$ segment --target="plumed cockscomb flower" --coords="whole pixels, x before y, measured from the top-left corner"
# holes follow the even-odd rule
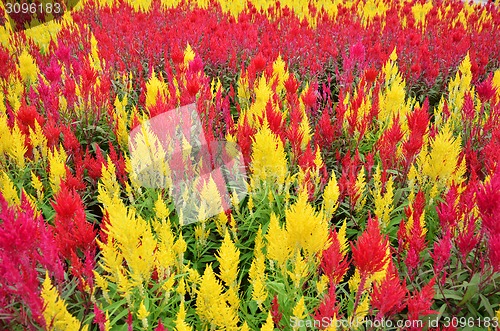
[[[488,184],[484,185],[477,194],[477,204],[479,208],[480,214],[483,221],[482,224],[485,230],[490,234],[500,234],[500,224],[499,220],[500,210],[500,171],[497,171],[491,178]]]
[[[331,284],[328,292],[323,299],[323,300],[315,312],[314,316],[314,320],[316,321],[331,320],[337,317],[339,309],[336,299],[336,287],[332,284]]]
[[[280,304],[279,304],[277,295],[275,295],[272,301],[271,310],[271,314],[275,325],[279,325],[282,319],[283,315],[280,308]]]
[[[435,280],[434,278],[419,291],[414,291],[410,296],[408,300],[408,319],[414,320],[418,320],[423,316],[435,313],[435,311],[431,310],[435,293],[434,286]]]
[[[352,255],[355,266],[357,267],[362,277],[366,277],[375,273],[383,270],[388,260],[387,250],[388,248],[388,239],[381,234],[378,221],[369,217],[368,224],[366,229],[356,241],[356,246],[352,245]]]
[[[100,331],[105,331],[106,329],[106,324],[108,321],[108,319],[105,313],[102,309],[100,309],[98,305],[94,303],[94,323],[98,325]]]
[[[323,272],[327,275],[331,282],[338,284],[342,279],[349,268],[349,262],[346,256],[347,245],[345,235],[345,228],[346,222],[344,224],[337,234],[337,232],[331,232],[330,235],[331,245],[327,249],[322,252],[320,267]]]
[[[488,241],[489,258],[491,266],[492,266],[494,271],[499,272],[500,272],[500,234],[496,234],[496,235],[491,236]]]
[[[490,75],[486,80],[481,83],[477,84],[476,89],[478,95],[482,103],[489,100],[495,96],[495,89],[493,85],[492,78],[493,78],[491,74]]]
[[[500,267],[500,221],[499,217],[500,213],[500,171],[497,171],[491,178],[489,182],[481,188],[477,194],[477,203],[482,220],[482,226],[488,239],[489,258],[494,270],[499,271]]]
[[[160,319],[156,328],[155,327],[155,331],[168,331],[168,329],[166,329],[161,320],[162,319]],[[178,330],[181,328],[177,327]]]
[[[308,197],[306,192],[301,192],[296,203],[291,206],[285,211],[286,217],[286,232],[288,241],[288,245],[293,253],[297,250],[302,250],[306,256],[314,256],[322,251],[328,244],[328,224],[322,214],[315,211],[312,205],[307,202]]]
[[[434,269],[437,274],[441,272],[443,268],[448,262],[450,257],[452,244],[451,239],[451,233],[448,229],[444,235],[444,236],[434,243],[434,248],[432,253],[430,254],[434,261]]]
[[[378,309],[377,319],[388,317],[401,311],[406,306],[405,301],[407,294],[406,283],[405,281],[401,282],[397,271],[393,264],[389,263],[388,271],[384,279],[380,283],[376,282],[373,288],[373,292],[371,298],[371,303],[372,307]]]
[[[64,279],[64,272],[53,233],[41,216],[36,216],[32,207],[23,193],[20,207],[9,207],[4,197],[0,193],[0,315],[28,329],[34,329],[34,323],[43,326],[45,322],[43,318],[43,302],[40,296],[40,269],[45,269],[59,282]],[[29,316],[25,313],[19,315],[19,311],[30,311]]]
[[[60,192],[56,195],[53,207],[56,213],[54,222],[56,233],[56,239],[62,254],[65,258],[69,258],[71,253],[79,249],[83,252],[93,252],[95,249],[95,231],[92,224],[87,222],[84,208],[82,200],[78,193],[63,186]]]
[[[440,224],[442,229],[445,230],[455,227],[459,217],[455,202],[457,200],[458,194],[457,188],[454,184],[448,191],[445,195],[443,201],[438,203],[437,208],[436,208]]]

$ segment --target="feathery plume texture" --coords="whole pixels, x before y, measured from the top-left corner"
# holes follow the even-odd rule
[[[232,287],[236,286],[236,281],[237,281],[240,253],[232,241],[229,234],[228,230],[226,229],[223,242],[219,250],[217,259],[219,263],[219,271],[220,269],[219,277],[228,287]]]
[[[431,308],[435,291],[433,287],[435,282],[434,277],[431,281],[420,290],[416,290],[411,293],[409,298],[407,301],[408,317],[416,320],[417,319],[423,316],[436,313]]]
[[[500,226],[498,220],[498,215],[500,215],[500,171],[497,170],[490,179],[488,183],[481,188],[477,195],[477,202],[482,221],[482,227],[486,233],[487,237],[489,255],[490,263],[495,271],[500,271],[500,252],[498,249],[500,246]]]
[[[347,257],[347,243],[345,238],[346,224],[344,221],[344,223],[338,232],[332,231],[330,233],[330,240],[331,244],[322,253],[320,266],[321,270],[325,273],[333,284],[337,284],[341,282],[349,267],[350,262]]]
[[[197,293],[196,304],[196,309],[198,314],[204,323],[206,323],[212,327],[223,327],[235,330],[238,321],[238,317],[235,310],[229,306],[225,299],[222,286],[215,276],[211,265],[208,265],[200,281],[200,287]]]
[[[35,60],[26,48],[19,57],[19,61],[18,66],[20,74],[24,82],[30,83],[34,83],[37,78],[39,70],[35,61]]]
[[[282,141],[266,126],[264,126],[255,134],[254,138],[251,167],[252,173],[252,179],[255,181],[266,181],[275,182],[280,189],[284,185],[288,168],[287,165],[287,161]]]
[[[74,330],[81,329],[85,331],[89,329],[86,325],[82,327],[79,321],[67,311],[66,305],[63,299],[61,299],[59,294],[52,284],[48,274],[47,274],[43,283],[41,294],[44,304],[43,316],[44,316],[47,329],[52,330],[57,330],[69,328]]]
[[[288,242],[288,235],[286,230],[282,228],[278,219],[276,215],[273,213],[270,218],[268,231],[266,235],[267,247],[267,252],[266,257],[271,260],[275,260],[279,266],[284,266],[287,261],[291,256],[293,252]]]
[[[333,171],[323,193],[323,210],[327,219],[330,219],[334,214],[338,207],[338,201],[340,194],[338,185],[337,180]]]
[[[352,328],[369,328],[368,322],[426,320],[435,315],[469,325],[438,329],[495,328],[499,302],[500,262],[499,194],[500,190],[500,72],[498,68],[500,11],[498,0],[485,5],[467,1],[367,0],[341,1],[97,0],[60,5],[43,1],[44,15],[12,15],[12,11],[35,8],[22,3],[3,2],[0,18],[0,330],[76,329],[119,330],[234,330],[341,329],[338,322],[350,322]],[[430,323],[413,329],[434,329]],[[23,26],[28,16],[36,19]]]
[[[397,271],[392,263],[389,263],[389,267],[384,279],[380,282],[376,282],[373,287],[373,292],[371,296],[371,306],[379,311],[376,316],[380,320],[383,318],[397,313],[404,309],[405,305],[405,300],[407,296],[407,291],[405,281],[401,281]]]
[[[249,275],[250,281],[252,285],[252,299],[256,301],[259,307],[262,307],[262,305],[267,298],[268,294],[266,287],[266,273],[265,256],[262,250],[264,246],[263,239],[262,229],[260,226],[256,235],[255,241],[254,252],[254,257],[249,270]]]
[[[305,255],[311,257],[321,252],[327,246],[328,240],[328,225],[325,219],[321,213],[317,213],[311,205],[307,201],[307,196],[305,192],[299,193],[298,201],[288,209],[285,212],[286,218],[285,227],[288,240],[288,245],[293,253],[297,250],[303,250]]]
[[[381,234],[378,221],[379,220],[370,218],[368,220],[367,226],[365,230],[357,240],[355,245],[351,245],[353,263],[359,271],[362,277],[367,277],[383,270],[385,267],[389,258],[387,253],[388,245],[388,239]]]
[[[52,230],[40,216],[35,216],[33,208],[23,196],[20,207],[9,207],[4,197],[0,193],[0,252],[0,261],[2,261],[0,269],[0,312],[9,319],[16,319],[15,303],[21,305],[31,316],[18,317],[17,322],[26,326],[30,317],[40,325],[44,325],[43,314],[44,303],[40,296],[39,288],[40,284],[39,280],[42,276],[39,271],[42,268],[46,270],[59,282],[63,280],[64,276],[63,264],[58,251],[58,247]]]

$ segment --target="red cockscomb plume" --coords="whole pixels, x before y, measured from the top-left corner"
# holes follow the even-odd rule
[[[168,331],[167,327],[166,329],[161,320],[162,319],[160,319],[158,323],[158,325],[155,329],[155,331]]]
[[[422,288],[420,292],[417,291],[413,292],[408,300],[408,320],[418,320],[423,316],[436,313],[436,312],[430,309],[433,303],[433,300],[435,293],[434,287],[435,281],[434,277],[429,283]],[[408,330],[416,330],[415,328],[411,328]]]
[[[394,314],[399,313],[405,306],[405,299],[407,295],[406,283],[405,281],[401,282],[397,271],[393,264],[389,263],[388,271],[384,279],[379,283],[374,284],[371,302],[372,307],[379,310],[377,315],[377,319],[381,319],[385,317],[389,317]]]
[[[92,224],[87,222],[82,199],[75,191],[62,186],[55,198],[55,202],[52,204],[56,214],[54,222],[55,228],[56,240],[62,256],[66,258],[71,258],[72,253],[76,253],[78,249],[82,252],[89,252],[93,253],[95,250],[95,231]]]
[[[432,253],[430,254],[434,261],[434,269],[436,274],[438,274],[442,271],[444,266],[447,264],[451,254],[451,249],[452,245],[451,238],[451,232],[447,229],[444,236],[436,242],[434,244],[434,248]]]
[[[368,224],[366,229],[358,239],[355,246],[351,244],[352,248],[352,255],[355,266],[357,267],[362,277],[366,277],[377,272],[382,271],[388,260],[387,252],[388,244],[388,239],[381,234],[377,220],[370,217],[368,220]]]
[[[327,249],[322,252],[322,254],[320,266],[321,270],[325,273],[333,284],[338,284],[342,279],[349,268],[349,264],[348,260],[344,257],[341,251],[340,243],[336,232],[330,232],[331,245]]]
[[[276,325],[279,324],[282,318],[282,314],[279,310],[279,305],[277,295],[275,295],[272,301],[272,312],[271,312],[273,319],[273,321]]]
[[[336,302],[336,288],[334,284],[330,284],[329,290],[327,296],[326,294],[323,300],[317,310],[315,311],[314,318],[315,321],[325,321],[331,320],[338,315],[339,308]]]

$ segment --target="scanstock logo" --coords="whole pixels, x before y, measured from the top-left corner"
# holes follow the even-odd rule
[[[8,20],[7,21],[0,16],[0,25],[10,24],[13,31],[20,31],[35,27],[55,19],[61,18],[65,12],[71,11],[79,2],[79,0],[3,0],[3,9],[7,15]]]
[[[226,211],[243,199],[247,194],[247,185],[245,168],[243,156],[237,144],[222,140],[216,141],[207,140],[198,112],[194,104],[181,107],[165,112],[146,121],[131,131],[129,135],[129,147],[132,170],[131,179],[136,181],[144,187],[167,189],[173,201],[181,225],[202,221]]]

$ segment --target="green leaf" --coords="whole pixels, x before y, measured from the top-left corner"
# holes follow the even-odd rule
[[[485,308],[489,315],[490,316],[495,316],[495,314],[492,307],[490,302],[489,302],[488,298],[486,298],[483,294],[479,294],[481,301],[481,305]]]
[[[285,286],[283,283],[274,281],[272,282],[268,282],[268,284],[267,284],[269,288],[273,289],[276,293],[280,294],[284,294],[286,293]]]
[[[258,307],[257,303],[253,300],[251,300],[248,304],[248,306],[250,310],[251,314],[255,316],[255,315],[257,311]]]
[[[463,297],[460,293],[460,292],[444,289],[441,294],[441,292],[437,292],[434,297],[434,299],[438,300],[451,299],[458,300],[462,300],[463,298]]]
[[[471,302],[467,302],[466,305],[466,306],[468,309],[468,316],[470,316],[477,317],[478,315],[477,309],[476,308]]]
[[[128,325],[127,324],[124,324],[120,325],[113,325],[111,329],[111,331],[126,331],[128,327]]]
[[[478,294],[479,289],[480,275],[479,273],[476,273],[472,278],[470,282],[466,285],[467,289],[462,300],[458,305],[461,306],[468,302],[477,294]]]
[[[447,305],[445,302],[440,308],[438,312],[437,319],[439,320],[442,316],[447,307]]]
[[[113,325],[117,322],[128,313],[128,310],[123,308],[122,306],[126,304],[127,300],[126,299],[122,299],[122,300],[115,302],[109,306],[107,308],[107,312],[108,310],[110,316],[114,315],[114,314],[117,310],[121,308],[123,310],[111,321],[111,325]]]

